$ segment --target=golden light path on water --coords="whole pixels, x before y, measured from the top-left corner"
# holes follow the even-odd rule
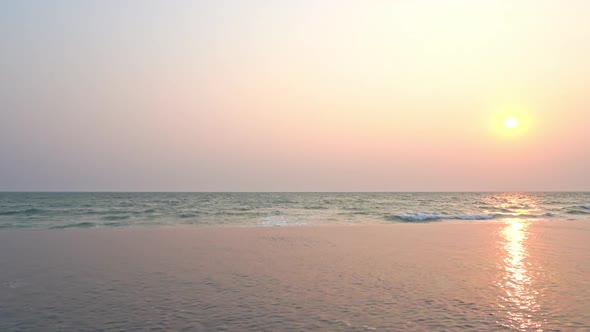
[[[500,261],[502,272],[501,276],[496,285],[501,289],[498,304],[507,321],[500,323],[512,329],[522,331],[544,331],[545,322],[540,317],[541,306],[538,302],[539,291],[535,289],[535,278],[531,270],[531,264],[529,254],[529,227],[533,219],[507,218],[502,221],[505,225],[500,232],[501,244]],[[508,204],[523,207],[518,211],[518,215],[529,215],[536,207],[535,202],[525,195],[511,197]]]

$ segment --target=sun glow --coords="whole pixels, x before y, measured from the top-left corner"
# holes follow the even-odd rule
[[[511,105],[498,108],[493,114],[492,123],[493,135],[507,137],[516,137],[524,135],[530,128],[531,122],[531,118],[527,108],[520,105]]]

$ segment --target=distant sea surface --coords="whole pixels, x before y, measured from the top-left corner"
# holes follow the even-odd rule
[[[6,192],[0,194],[0,229],[28,229],[98,228],[144,226],[204,225],[280,226],[349,223],[353,224],[416,223],[461,220],[468,221],[514,219],[569,221],[590,219],[590,193],[18,193]]]

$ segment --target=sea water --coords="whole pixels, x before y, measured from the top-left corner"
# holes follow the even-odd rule
[[[584,193],[2,193],[0,201],[0,331],[94,331],[99,330],[238,331],[590,331],[590,194]]]
[[[194,225],[211,225],[281,226],[338,223],[364,224],[369,223],[415,223],[456,220],[470,221],[515,218],[533,220],[576,221],[590,218],[590,193],[555,193],[0,193],[0,228],[6,229],[21,228],[48,229],[108,227]]]

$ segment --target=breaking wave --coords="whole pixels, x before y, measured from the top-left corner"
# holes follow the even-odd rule
[[[384,216],[386,220],[399,220],[409,222],[421,222],[441,220],[487,220],[492,219],[496,216],[490,214],[468,215],[447,215],[428,213],[403,213],[401,214]]]

